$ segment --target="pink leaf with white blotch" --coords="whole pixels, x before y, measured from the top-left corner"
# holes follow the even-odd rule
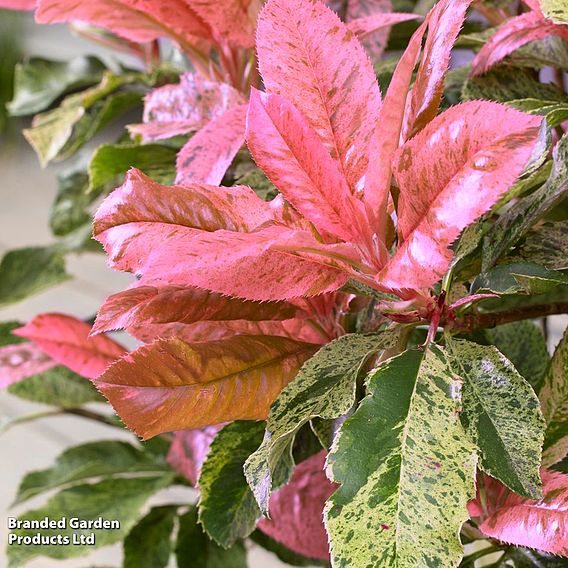
[[[568,556],[568,475],[544,469],[541,471],[543,486],[543,498],[539,500],[532,500],[521,497],[505,489],[497,494],[503,497],[508,493],[507,497],[489,505],[494,511],[483,522],[479,527],[482,533],[490,537],[513,545],[530,547],[556,555]],[[472,513],[480,513],[479,509],[471,508]]]
[[[95,215],[94,224],[94,236],[104,247],[115,267],[135,272],[139,270],[150,253],[162,243],[166,243],[176,234],[181,233],[189,238],[201,231],[215,231],[221,229],[232,231],[250,231],[272,219],[270,205],[262,200],[249,188],[241,186],[222,188],[204,184],[192,184],[185,186],[161,186],[134,168],[127,173],[125,182],[104,201]]]
[[[6,388],[12,384],[36,374],[44,372],[56,366],[57,362],[55,361],[36,345],[32,343],[19,343],[0,347],[0,388]]]
[[[84,322],[68,315],[53,313],[46,313],[38,316],[24,326],[13,331],[14,335],[26,338],[34,342],[37,346],[54,360],[86,378],[93,379],[97,377],[111,364],[125,354],[126,350],[119,344],[106,336],[88,337],[92,327]]]
[[[380,92],[372,66],[363,48],[354,35],[333,12],[318,0],[269,0],[259,17],[257,39],[259,66],[267,92],[280,95],[289,100],[304,117],[319,136],[332,157],[336,161],[352,192],[358,190],[368,162],[367,149],[381,103]]]
[[[532,41],[544,39],[549,36],[557,36],[565,39],[568,38],[568,25],[556,24],[546,19],[540,11],[532,11],[510,19],[502,24],[495,33],[484,45],[478,53],[473,61],[471,74],[474,76],[484,73],[519,48]]]
[[[209,426],[202,429],[191,429],[178,431],[174,432],[172,441],[167,456],[167,461],[173,469],[190,481],[193,486],[196,486],[201,470],[202,466],[209,451],[210,446],[217,433],[222,428],[222,424],[215,426]]]
[[[219,184],[240,148],[244,144],[245,134],[245,125],[247,109],[247,105],[240,105],[229,110],[222,115],[212,120],[186,143],[177,156],[176,167],[177,174],[175,183],[183,185],[193,182],[200,182],[212,184]]]
[[[402,242],[395,255],[377,277],[377,282],[386,289],[427,288],[440,279],[448,267],[452,254],[448,247],[459,235],[462,230],[490,208],[513,183],[527,165],[538,137],[541,118],[528,115],[502,105],[486,101],[473,101],[453,107],[436,118],[421,132],[401,147],[394,158],[393,170],[400,189],[399,208],[399,233]]]
[[[192,9],[200,15],[204,21],[208,23],[213,31],[217,42],[226,41],[237,46],[249,48],[254,47],[254,35],[258,0],[189,0],[188,2]]]
[[[300,113],[284,97],[262,93],[253,89],[247,119],[247,144],[254,159],[290,203],[325,236],[330,234],[346,240],[355,241],[359,239],[358,231],[362,221],[356,223],[362,214],[359,208],[361,204],[351,193],[335,162],[330,156],[317,135]]]
[[[178,84],[167,85],[154,89],[145,97],[143,123],[128,126],[130,133],[140,135],[144,141],[158,140],[198,130],[215,118],[223,114],[228,110],[245,102],[244,96],[228,84],[207,80],[197,74],[186,73],[181,76]]]
[[[271,495],[269,506],[271,519],[263,518],[258,524],[258,528],[267,535],[296,552],[312,558],[329,560],[329,552],[327,535],[323,523],[323,510],[326,501],[338,486],[329,481],[325,474],[324,469],[327,452],[322,451],[297,465],[289,482]]]
[[[106,29],[122,37],[135,42],[146,42],[162,37],[168,37],[183,46],[204,45],[211,37],[211,31],[209,27],[184,0],[99,0],[88,2],[70,2],[66,0],[38,0],[36,19],[37,23],[59,23],[77,20]]]

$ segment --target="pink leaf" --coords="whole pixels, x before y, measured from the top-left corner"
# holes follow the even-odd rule
[[[211,30],[184,0],[94,0],[89,2],[61,0],[38,0],[38,8],[36,12],[36,19],[40,24],[68,22],[76,20],[104,28],[122,37],[135,42],[146,42],[162,37],[168,37],[184,47],[203,44],[203,40],[210,40]]]
[[[253,90],[247,120],[247,143],[254,159],[290,203],[324,235],[332,234],[345,240],[357,240],[357,225],[354,218],[360,201],[352,196],[345,180],[340,174],[336,164],[329,155],[317,135],[296,109],[285,99],[277,95],[270,95]]]
[[[345,7],[345,2],[340,2],[339,13],[343,13],[343,19],[351,30],[351,24],[356,20],[362,20],[367,18],[384,14],[391,14],[393,9],[391,0],[349,0]],[[377,61],[382,55],[387,45],[390,30],[390,26],[374,32],[370,35],[366,36],[359,36],[357,31],[353,30],[356,34],[373,61]]]
[[[543,498],[539,500],[531,500],[523,498],[513,493],[509,493],[503,504],[480,525],[480,529],[485,535],[507,543],[533,548],[557,555],[568,556],[568,475],[541,469],[543,485]]]
[[[271,495],[269,506],[271,518],[261,520],[258,524],[258,528],[267,535],[296,552],[312,558],[329,560],[329,553],[327,536],[323,523],[323,509],[326,501],[336,488],[336,485],[329,481],[324,472],[326,452],[322,451],[297,465],[291,478],[290,482]]]
[[[27,338],[34,342],[39,348],[56,361],[77,373],[87,378],[93,379],[97,377],[112,363],[125,354],[125,349],[107,336],[89,337],[91,327],[86,323],[73,317],[62,314],[46,313],[38,316],[24,326],[14,331],[14,335]]]
[[[392,289],[409,288],[418,289],[427,287],[439,280],[447,268],[452,255],[448,247],[465,227],[489,209],[514,182],[528,162],[537,139],[541,118],[528,115],[502,105],[486,101],[473,101],[453,107],[436,118],[421,132],[405,144],[396,154],[393,167],[400,190],[398,211],[399,221],[399,233],[403,242],[390,262],[377,278],[379,285]]]
[[[532,11],[510,19],[501,25],[497,31],[485,44],[478,53],[473,61],[472,72],[473,76],[484,73],[500,61],[513,52],[531,41],[544,39],[552,35],[568,39],[568,25],[555,24],[548,20],[540,12]]]
[[[176,322],[188,325],[205,321],[225,322],[235,320],[261,321],[270,320],[283,320],[306,314],[300,308],[288,303],[259,303],[235,299],[197,288],[173,286],[159,288],[148,286],[137,286],[109,297],[100,309],[93,329],[94,333],[145,324],[163,324]]]
[[[191,429],[174,432],[173,439],[167,455],[167,461],[173,469],[185,477],[195,486],[199,477],[202,466],[209,451],[210,446],[217,433],[221,429],[221,425],[209,426],[202,429]]]
[[[294,105],[320,137],[333,159],[338,162],[341,174],[346,178],[351,191],[360,190],[361,181],[367,166],[367,148],[380,106],[380,91],[370,62],[362,47],[353,34],[334,13],[318,0],[269,0],[261,14],[258,24],[257,43],[259,66],[267,92],[284,96]]]
[[[36,5],[36,0],[0,0],[0,8],[8,9],[13,10],[33,10]]]
[[[254,47],[254,37],[256,17],[256,6],[259,0],[188,0],[190,5],[214,31],[217,42],[227,41],[238,46],[249,48]]]
[[[56,366],[57,362],[55,361],[45,353],[36,345],[32,343],[20,343],[0,347],[0,388],[6,388],[12,384],[31,376],[48,370]]]
[[[332,262],[337,268],[328,267],[316,261],[309,260],[271,249],[289,237],[291,231],[285,227],[273,226],[250,233],[238,233],[219,230],[213,233],[201,233],[189,238],[180,233],[168,240],[167,246],[157,247],[149,257],[143,271],[145,275],[140,283],[151,285],[190,285],[241,298],[260,301],[273,300],[285,300],[305,296],[311,296],[333,291],[342,286],[350,276],[342,270],[343,266],[338,262]],[[318,243],[312,236],[299,233],[312,243],[317,247]]]
[[[193,182],[200,182],[214,184],[220,183],[238,151],[244,143],[247,105],[240,105],[229,110],[209,123],[187,142],[178,154],[176,166],[177,172],[176,183],[183,185]]]
[[[402,22],[421,18],[419,15],[411,13],[380,13],[360,18],[348,22],[347,27],[361,40],[366,39],[367,36],[383,30],[388,29],[394,25]]]
[[[454,0],[450,2],[439,2],[428,15],[428,33],[416,78],[412,90],[409,108],[406,119],[406,125],[408,130],[405,134],[406,139],[411,138],[436,116],[443,92],[444,80],[449,64],[451,50],[464,21],[467,9],[472,0]]]
[[[158,140],[175,136],[199,129],[212,120],[222,115],[228,110],[245,102],[243,95],[228,84],[206,80],[197,74],[186,73],[181,76],[179,84],[166,85],[153,90],[145,98],[143,124],[133,125],[128,126],[130,132],[141,135],[144,141]]]
[[[105,248],[116,268],[135,272],[140,269],[148,255],[157,247],[179,233],[189,237],[201,231],[215,231],[222,228],[231,231],[248,231],[272,219],[270,205],[263,201],[249,188],[240,186],[228,188],[223,188],[202,184],[193,184],[186,186],[162,186],[135,169],[128,172],[123,185],[106,198],[95,215],[94,226],[94,236]]]

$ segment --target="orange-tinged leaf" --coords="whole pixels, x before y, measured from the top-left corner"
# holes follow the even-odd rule
[[[284,96],[294,105],[320,137],[324,145],[336,161],[351,190],[360,190],[361,180],[367,167],[367,148],[380,106],[380,92],[372,66],[362,46],[355,36],[337,16],[319,0],[269,0],[259,17],[257,39],[259,66],[267,92]]]
[[[212,184],[219,184],[240,148],[244,144],[245,134],[245,125],[247,110],[247,105],[240,105],[227,111],[210,122],[189,140],[180,151],[177,157],[176,168],[177,172],[176,184],[185,185],[192,182],[200,182]]]
[[[24,326],[15,330],[12,334],[32,340],[43,351],[54,360],[75,372],[87,378],[93,379],[100,375],[109,365],[121,357],[127,351],[119,344],[106,336],[88,337],[92,327],[84,322],[68,315],[53,313],[46,313],[38,316]]]
[[[393,165],[400,192],[398,215],[401,245],[395,255],[377,277],[377,282],[383,287],[395,290],[404,288],[419,289],[429,287],[442,277],[451,259],[450,245],[464,228],[489,209],[513,183],[528,163],[537,139],[541,119],[489,101],[473,101],[455,106],[441,114],[397,152]]]
[[[482,532],[489,537],[511,544],[533,548],[557,555],[568,556],[568,475],[543,469],[541,472],[543,484],[543,498],[539,500],[532,500],[523,498],[509,491],[505,500],[495,507],[496,503],[489,503],[490,507],[497,508],[479,527]],[[502,497],[504,492],[498,492]]]
[[[108,399],[129,428],[145,439],[162,432],[201,427],[239,419],[264,419],[272,402],[280,391],[294,376],[301,365],[317,348],[311,345],[283,338],[238,336],[217,342],[190,344],[177,339],[160,340],[136,350],[114,364],[94,382],[97,387]]]
[[[146,42],[161,37],[168,37],[183,46],[203,45],[203,40],[211,40],[211,29],[184,0],[96,0],[89,2],[70,2],[66,0],[37,0],[36,21],[43,24],[67,22],[77,20],[104,28],[122,37],[135,42]]]

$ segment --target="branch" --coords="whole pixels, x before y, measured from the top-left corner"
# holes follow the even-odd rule
[[[454,323],[449,323],[451,330],[458,333],[468,333],[479,330],[489,328],[516,321],[535,318],[568,313],[568,302],[563,302],[559,303],[554,303],[528,306],[508,311],[480,314],[466,314],[456,319]]]

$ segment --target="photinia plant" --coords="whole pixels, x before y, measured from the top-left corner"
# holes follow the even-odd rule
[[[0,351],[1,384],[13,394],[56,406],[62,412],[133,430],[144,442],[97,442],[66,450],[51,469],[27,475],[19,488],[17,503],[50,489],[61,489],[45,506],[21,517],[39,519],[76,504],[87,516],[120,515],[121,531],[103,536],[100,545],[124,540],[124,566],[167,566],[173,553],[179,566],[246,566],[245,542],[264,547],[292,565],[470,567],[491,554],[493,566],[561,566],[568,555],[568,430],[568,339],[565,333],[551,358],[547,352],[548,316],[568,313],[567,239],[568,143],[562,124],[568,117],[568,96],[564,90],[566,9],[553,3],[531,1],[524,7],[458,0],[441,0],[429,10],[381,0],[332,2],[313,0],[135,2],[97,0],[88,4],[38,0],[35,18],[42,23],[80,21],[83,35],[139,58],[141,68],[112,72],[95,61],[83,61],[89,81],[62,64],[43,66],[64,78],[64,90],[54,90],[32,65],[18,69],[12,110],[44,110],[66,94],[58,107],[36,116],[26,135],[44,162],[69,157],[110,119],[111,110],[144,100],[142,120],[127,127],[132,140],[97,148],[87,168],[64,177],[51,222],[62,239],[50,248],[9,252],[0,271],[19,285],[2,292],[10,301],[65,278],[61,255],[86,250],[85,226],[93,212],[92,235],[103,247],[111,267],[135,275],[131,286],[108,297],[91,323],[63,314],[41,314],[25,325],[5,324]],[[175,503],[140,512],[146,499],[174,483],[198,488],[198,503]],[[86,549],[41,546],[7,549],[14,567],[39,554],[57,558],[87,553]],[[130,351],[106,334],[123,329],[140,344]],[[175,67],[158,38],[169,38],[186,68]],[[452,51],[455,45],[479,50],[460,68]],[[106,399],[120,418],[83,406]],[[556,84],[546,83],[537,71],[553,66]],[[495,31],[467,19],[471,8]],[[21,268],[24,258],[42,259],[32,271]]]

